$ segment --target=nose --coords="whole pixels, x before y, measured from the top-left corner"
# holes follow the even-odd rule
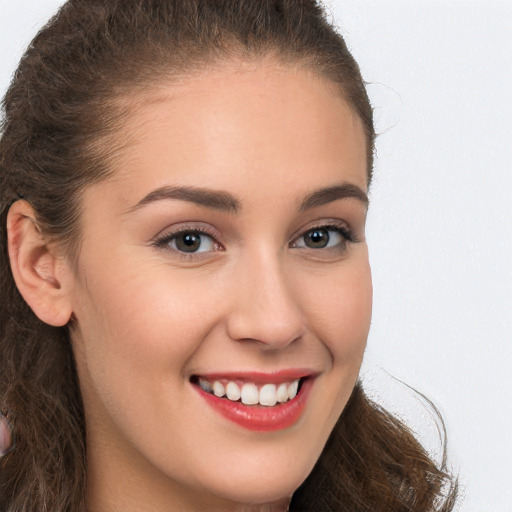
[[[240,265],[233,280],[233,298],[232,302],[233,306],[228,318],[227,325],[228,333],[231,339],[239,341],[253,341],[258,342],[266,349],[283,349],[304,335],[304,319],[300,304],[299,296],[293,285],[293,278],[279,259],[267,257],[260,255],[252,258],[249,264]]]

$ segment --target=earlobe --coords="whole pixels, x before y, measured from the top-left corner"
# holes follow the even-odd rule
[[[72,313],[70,292],[72,283],[72,273],[64,257],[58,253],[57,247],[46,239],[38,224],[34,209],[26,200],[19,200],[12,205],[7,215],[8,249],[10,263],[15,282],[22,296],[33,311],[43,322],[55,326],[67,325]]]

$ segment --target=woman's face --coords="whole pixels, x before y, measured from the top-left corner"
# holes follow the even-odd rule
[[[311,471],[352,391],[361,364],[370,323],[372,288],[365,235],[366,201],[366,148],[361,122],[334,87],[307,71],[267,63],[227,66],[172,86],[156,88],[132,113],[116,137],[123,147],[115,156],[113,178],[90,187],[83,197],[82,239],[72,298],[75,321],[72,336],[87,420],[90,510],[133,509],[144,503],[153,511],[173,505],[175,510],[215,510],[239,503],[268,503],[290,496]]]

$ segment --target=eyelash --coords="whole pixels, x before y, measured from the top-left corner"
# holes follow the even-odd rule
[[[154,247],[163,249],[171,252],[180,258],[186,260],[196,260],[201,257],[200,254],[207,254],[207,252],[191,252],[189,253],[170,247],[170,243],[181,235],[187,234],[205,236],[209,237],[215,246],[220,246],[220,244],[217,240],[217,236],[215,232],[205,227],[189,226],[191,227],[185,226],[174,232],[166,233],[156,238],[152,243]]]
[[[342,247],[341,251],[345,250],[345,243],[357,242],[356,241],[351,231],[344,225],[332,223],[328,224],[320,224],[309,228],[291,242],[290,247],[299,247],[295,245],[297,240],[302,239],[309,233],[316,231],[323,230],[330,232],[334,232],[342,236]],[[335,249],[334,247],[330,248],[322,247],[317,249],[309,248],[313,250],[328,249]]]
[[[338,250],[340,253],[344,251],[346,243],[354,243],[358,242],[351,231],[345,224],[329,223],[311,226],[291,242],[288,247],[302,249],[309,249],[315,251],[322,249],[331,250]],[[179,258],[187,260],[196,260],[200,258],[202,254],[208,255],[209,251],[193,252],[188,253],[184,251],[170,247],[170,243],[176,240],[180,235],[189,234],[209,237],[214,245],[221,247],[220,241],[218,242],[216,233],[204,227],[191,226],[189,227],[185,226],[177,231],[158,236],[152,243],[153,247],[164,249],[176,254]],[[324,248],[310,248],[295,245],[297,240],[304,239],[305,235],[316,230],[323,230],[339,234],[343,240],[340,247]]]

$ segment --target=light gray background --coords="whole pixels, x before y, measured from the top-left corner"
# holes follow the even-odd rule
[[[448,431],[448,447],[453,470],[459,473],[465,497],[459,508],[465,512],[512,512],[512,443],[511,439],[512,345],[512,233],[512,1],[429,0],[325,0],[362,69],[374,105],[379,135],[368,233],[374,277],[375,299],[373,323],[362,377],[370,393],[405,419],[414,429],[434,456],[439,456],[436,427],[428,410],[407,387],[395,381],[390,374],[429,396],[444,415]],[[4,91],[24,47],[44,21],[63,2],[59,0],[0,0],[0,92]]]

